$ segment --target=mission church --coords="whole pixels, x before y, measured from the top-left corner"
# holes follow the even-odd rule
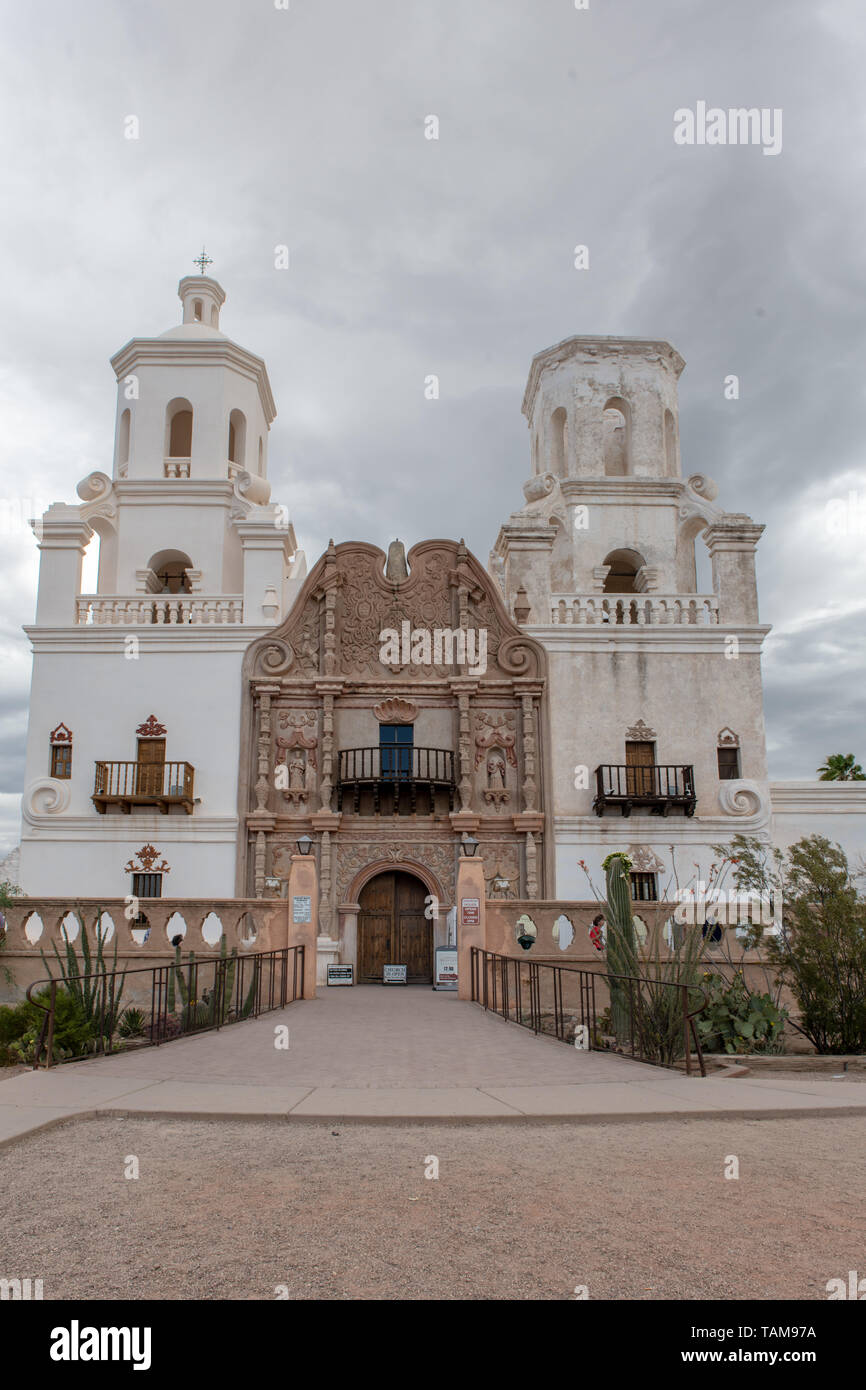
[[[265,363],[222,332],[224,290],[203,273],[180,280],[182,322],[156,337],[134,337],[111,358],[118,396],[112,465],[78,483],[78,504],[54,503],[35,526],[41,557],[36,618],[26,629],[34,651],[19,878],[29,898],[262,899],[283,897],[298,842],[316,859],[319,951],[373,980],[386,960],[406,960],[410,980],[430,981],[434,946],[452,935],[461,845],[478,856],[488,897],[542,902],[587,900],[610,850],[629,851],[634,898],[649,902],[710,868],[714,845],[739,832],[786,844],[815,829],[862,850],[863,800],[843,784],[768,782],[760,654],[769,629],[759,618],[754,554],[764,528],[745,513],[724,511],[714,482],[699,472],[682,475],[677,392],[684,359],[665,341],[572,337],[534,356],[523,401],[532,456],[522,505],[504,520],[486,567],[459,538],[392,543],[387,554],[361,539],[333,540],[309,571],[285,506],[271,501],[267,441],[276,412]],[[100,539],[96,592],[81,593],[83,552],[95,534]],[[696,540],[711,567],[711,592],[697,592]]]

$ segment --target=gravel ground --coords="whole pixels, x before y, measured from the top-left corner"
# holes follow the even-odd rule
[[[592,1299],[824,1299],[826,1280],[866,1268],[866,1145],[862,1118],[730,1122],[683,1120],[625,1125],[315,1125],[110,1118],[70,1123],[0,1151],[4,1217],[0,1241],[0,1276],[43,1278],[45,1298],[273,1299],[282,1284],[291,1299],[567,1299],[583,1284]],[[425,1162],[431,1154],[439,1158],[439,1180],[425,1179]],[[728,1154],[739,1159],[739,1180],[723,1177]],[[138,1158],[139,1179],[123,1177],[131,1155]]]

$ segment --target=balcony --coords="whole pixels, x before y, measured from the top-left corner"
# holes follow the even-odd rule
[[[187,814],[192,814],[194,807],[194,768],[187,762],[152,763],[103,761],[96,763],[95,785],[92,800],[98,812],[105,814],[109,805],[119,805],[122,812],[129,814],[133,806],[155,807],[163,814],[167,814],[172,806],[181,805]]]
[[[667,596],[654,594],[639,594],[551,595],[551,622],[555,625],[605,625],[615,628],[674,626],[706,627],[719,625],[719,601],[717,595],[681,595]]]
[[[455,788],[454,753],[449,750],[409,746],[389,746],[341,750],[338,755],[337,809],[342,812],[345,792],[349,789],[353,796],[353,811],[360,813],[362,791],[372,792],[373,814],[380,815],[382,788],[390,799],[390,814],[399,815],[401,804],[408,807],[409,813],[415,814],[419,787],[425,792],[429,814],[434,814],[436,790],[447,792],[449,811],[454,809]]]
[[[243,623],[243,595],[223,595],[181,594],[153,594],[128,596],[106,595],[79,595],[76,600],[75,625],[80,626],[128,626],[161,624],[174,625],[213,625]]]
[[[688,818],[694,814],[696,804],[693,765],[652,765],[648,766],[602,765],[596,769],[596,795],[593,802],[593,809],[598,817],[602,817],[608,807],[619,807],[623,817],[630,816],[634,808],[667,817],[673,808],[681,808]]]

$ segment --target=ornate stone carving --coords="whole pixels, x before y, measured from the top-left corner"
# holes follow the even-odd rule
[[[279,723],[282,728],[290,730],[288,737],[277,737],[276,744],[282,756],[278,761],[275,770],[277,786],[294,813],[313,810],[317,783],[317,767],[316,750],[318,746],[318,737],[313,733],[304,731],[316,728],[317,716],[314,711],[302,711],[284,710],[279,713]],[[286,769],[281,775],[280,768]]]
[[[254,814],[266,813],[270,789],[269,772],[270,772],[271,698],[270,692],[266,690],[259,693],[260,711],[259,732],[257,746],[257,779],[255,785],[256,808]]]
[[[649,742],[654,741],[657,737],[656,732],[647,725],[641,718],[637,722],[626,730],[625,737],[627,741]]]
[[[49,738],[52,746],[71,744],[73,740],[72,731],[67,728],[62,722],[55,729],[51,731]]]
[[[406,724],[413,723],[418,716],[418,706],[411,701],[398,697],[390,697],[373,707],[373,714],[380,723],[395,724]]]
[[[503,710],[490,713],[479,713],[476,717],[476,727],[475,742],[476,746],[475,767],[479,766],[487,750],[495,748],[501,749],[510,765],[516,768],[517,764],[515,748],[516,737],[515,728],[515,716]]]
[[[516,594],[513,608],[515,621],[519,624],[525,624],[528,620],[531,610],[528,600],[528,595],[524,586],[520,586]]]
[[[519,876],[509,877],[497,863],[496,871],[486,880],[487,890],[487,896],[492,899],[504,899],[516,897],[519,884]]]
[[[170,873],[170,868],[164,857],[158,865],[156,861],[160,859],[161,852],[151,844],[145,844],[125,866],[124,873]]]
[[[46,777],[34,780],[26,789],[23,800],[24,815],[58,814],[64,812],[69,807],[71,796],[71,783],[68,779],[57,780]]]
[[[717,738],[717,745],[720,747],[739,747],[740,743],[739,735],[726,726],[726,727],[719,731]]]
[[[137,736],[141,738],[161,738],[167,735],[167,731],[166,727],[157,721],[153,713],[145,722],[136,729]]]
[[[764,798],[760,787],[756,782],[745,779],[732,779],[719,782],[719,801],[723,811],[727,814],[735,816],[755,816],[764,810]]]
[[[84,503],[91,504],[105,501],[113,491],[112,479],[106,474],[100,471],[93,471],[77,484],[76,491]]]
[[[386,577],[390,583],[398,584],[408,579],[409,574],[404,545],[398,538],[390,543],[385,571]]]
[[[274,640],[267,645],[260,653],[257,663],[257,673],[267,676],[275,676],[283,674],[292,666],[294,659],[292,648],[285,642]]]
[[[535,804],[537,792],[536,771],[536,747],[534,701],[532,694],[524,693],[521,698],[522,705],[523,741],[523,762],[524,778],[522,788],[525,812],[536,810]],[[527,847],[531,837],[527,838]]]
[[[505,785],[506,773],[506,762],[504,754],[497,749],[492,749],[486,765],[487,785],[483,790],[483,798],[486,804],[493,806],[495,812],[499,813],[502,806],[510,802],[510,794]]]
[[[557,485],[557,477],[551,472],[545,472],[527,480],[523,485],[523,491],[527,502],[531,504],[542,500],[553,492]]]
[[[650,847],[642,845],[637,846],[631,845],[628,850],[628,855],[631,860],[634,871],[645,873],[657,873],[663,871],[664,867],[663,862]]]
[[[706,475],[693,474],[686,481],[686,486],[699,496],[709,501],[713,501],[718,497],[719,488],[715,481]]]
[[[715,500],[718,495],[718,485],[706,475],[694,474],[687,479],[682,489],[679,510],[680,522],[701,521],[710,524],[720,519],[723,514]]]
[[[417,835],[408,836],[405,840],[389,837],[387,841],[373,837],[368,841],[347,840],[341,834],[337,841],[336,900],[338,904],[346,901],[349,888],[357,875],[366,865],[384,860],[393,863],[417,864],[430,870],[437,880],[446,899],[453,902],[455,891],[455,854],[453,841],[419,842]]]
[[[528,899],[536,899],[538,895],[537,856],[537,849],[533,832],[527,832],[525,846],[527,895]]]

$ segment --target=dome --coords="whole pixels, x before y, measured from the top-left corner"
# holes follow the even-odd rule
[[[201,340],[218,340],[227,341],[227,336],[214,327],[198,322],[187,322],[176,326],[159,335],[160,339]]]

